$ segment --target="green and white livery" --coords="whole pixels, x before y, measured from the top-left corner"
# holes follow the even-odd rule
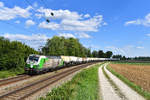
[[[55,69],[61,67],[63,67],[63,63],[64,65],[63,60],[63,58],[62,60],[60,56],[47,56],[39,55],[31,54],[28,58],[26,62],[25,72],[29,74],[32,73],[38,73],[50,71],[50,70]]]
[[[114,61],[119,60],[121,59],[111,58],[99,58],[83,57],[67,56],[47,56],[41,55],[31,54],[28,58],[26,62],[25,71],[26,73],[31,74],[36,73],[36,74],[50,71],[54,69],[56,69],[64,67],[68,67],[73,65],[77,65],[79,64],[92,62],[105,61]]]

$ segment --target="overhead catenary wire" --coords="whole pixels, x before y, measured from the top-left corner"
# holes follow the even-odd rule
[[[31,6],[32,10],[36,13],[40,13],[36,10],[35,10],[31,3],[27,0],[24,0],[26,4]]]
[[[24,0],[27,5],[31,6],[32,10],[36,13],[40,13],[36,10],[35,10],[31,3],[27,0]],[[35,20],[34,18],[33,20]]]
[[[13,29],[15,32],[16,30],[14,29],[20,30],[22,30],[20,31],[24,30],[23,28],[19,26],[15,26],[14,24],[0,20],[1,23],[4,23],[10,25]],[[27,33],[28,31],[31,35],[31,33],[36,33],[29,30],[25,30]],[[30,43],[28,42],[33,42],[32,39],[31,41],[27,41],[26,44],[27,42]],[[26,42],[24,41],[20,41],[23,43],[24,43]],[[42,45],[44,44],[40,44],[40,46]],[[39,36],[41,35],[39,34],[38,34]]]
[[[40,13],[36,10],[35,9],[32,5],[32,3],[27,0],[25,0],[25,3],[31,6],[32,10],[36,13]],[[47,20],[45,16],[45,20],[49,23],[50,22],[48,18]],[[55,16],[53,15],[55,14],[51,13],[52,16]],[[39,31],[41,31],[40,28],[39,29],[38,27]],[[36,20],[34,19],[33,19],[34,21]],[[44,3],[44,5],[45,5],[45,4]],[[37,22],[38,22],[38,21],[37,20]],[[39,48],[40,48],[40,47],[39,46]]]
[[[47,5],[46,4],[43,0],[41,0],[45,7],[46,8],[48,9],[45,10],[48,10],[46,11],[52,15],[50,16],[54,16],[54,13],[49,11]],[[25,0],[26,3],[32,7],[32,10],[36,13],[40,13],[34,9],[35,8],[31,6],[33,5],[27,0]],[[49,24],[50,20],[49,19],[45,17],[45,19]],[[45,13],[46,13],[46,12],[45,11]]]
[[[1,20],[0,21],[2,23],[4,23],[11,26],[12,27],[19,30],[24,30],[24,28],[23,28],[18,25],[14,24]],[[25,30],[31,34],[31,33],[35,33],[33,31],[27,30]]]
[[[13,23],[11,23],[6,20],[0,20],[0,22],[8,25],[14,28],[15,29],[20,30],[24,30],[30,33],[31,35],[31,31],[33,33],[35,32],[28,30],[26,30],[20,26]]]
[[[46,9],[48,13],[52,16],[54,16],[54,13],[49,11],[48,8],[48,7],[44,0],[41,0],[43,3],[45,7],[46,8],[48,9]],[[49,24],[50,20],[47,18],[46,19],[46,20]]]
[[[35,33],[35,31],[32,31],[28,29],[25,30],[24,28],[19,25],[14,24],[3,20],[0,20],[1,23],[5,23],[5,24],[9,25],[15,29],[23,31],[21,30],[24,30],[29,33],[32,34],[30,33]],[[39,12],[37,11],[33,8],[31,4],[28,0],[25,0],[27,4],[28,1],[28,3],[32,8],[33,9],[34,9],[34,12]],[[34,18],[33,20],[35,20]]]
[[[46,8],[48,8],[44,0],[41,0]]]
[[[24,28],[19,25],[17,25],[13,23],[8,22],[8,20],[0,20],[0,23],[9,25],[11,29],[12,30],[16,31],[20,32],[21,30],[22,33],[23,29],[25,33],[27,33],[31,34],[32,32],[32,34],[36,32],[29,30],[28,30]],[[8,30],[8,27],[7,28]],[[7,33],[7,32],[6,31],[6,33]],[[19,30],[20,30],[20,31],[19,31]]]
[[[11,27],[9,27],[12,32],[12,30],[19,33],[20,32],[22,32],[27,33],[31,35],[31,34],[35,34],[36,31],[32,30],[32,31],[28,29],[25,29],[25,27],[22,27],[18,24],[7,22],[10,20],[0,20],[0,23],[9,25]],[[32,5],[29,6],[31,6],[33,11],[36,12],[38,12],[39,14],[39,12],[35,10],[32,6]],[[30,3],[30,2],[27,1],[26,4],[28,2],[29,5]],[[36,20],[34,18],[31,19]],[[39,36],[41,35],[39,34],[38,34]],[[23,40],[22,42],[24,43]],[[40,29],[39,31],[41,31]],[[28,42],[30,42],[29,40]],[[35,20],[35,22],[36,22],[36,21]],[[38,27],[38,29],[39,29],[39,28]],[[6,33],[7,33],[7,32],[6,31]],[[13,34],[14,34],[14,33],[13,32]]]
[[[33,12],[36,13],[40,13],[36,10],[35,9],[32,5],[31,2],[27,1],[29,0],[24,0],[27,5],[31,6]],[[36,18],[32,18],[32,19],[34,22],[38,22],[40,21],[36,20]],[[42,32],[40,29],[40,28],[37,29],[41,32]]]
[[[47,8],[48,9],[48,7],[44,0],[41,0],[43,3],[46,9]],[[52,15],[50,16],[54,16],[54,13],[52,12],[48,12]],[[48,11],[49,11],[50,10],[48,10]]]

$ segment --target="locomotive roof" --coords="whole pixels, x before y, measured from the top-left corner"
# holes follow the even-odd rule
[[[44,55],[40,55],[34,54],[30,54],[30,56],[41,57],[41,56],[46,57]]]

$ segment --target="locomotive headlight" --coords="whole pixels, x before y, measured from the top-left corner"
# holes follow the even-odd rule
[[[32,63],[30,67],[33,68],[33,64]]]

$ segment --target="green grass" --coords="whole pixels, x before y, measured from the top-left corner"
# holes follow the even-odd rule
[[[141,63],[135,62],[122,62],[116,61],[118,62],[111,62],[114,64],[125,64],[138,65],[150,65],[150,62]]]
[[[0,79],[6,78],[18,75],[19,74],[23,74],[24,72],[24,70],[22,69],[12,69],[14,70],[10,70],[0,71]]]
[[[126,78],[113,70],[110,66],[105,67],[113,74],[116,76],[130,87],[138,93],[143,96],[146,100],[150,100],[150,93],[145,91],[139,86],[138,86],[130,81]]]
[[[86,69],[85,69],[79,73],[74,76],[72,80],[68,82],[57,88],[52,89],[52,91],[47,94],[46,98],[42,98],[44,97],[39,98],[39,100],[98,100],[99,98],[99,94],[98,96],[99,91],[98,80],[99,82],[98,77],[98,66],[99,68],[100,64],[98,64],[93,67]]]

